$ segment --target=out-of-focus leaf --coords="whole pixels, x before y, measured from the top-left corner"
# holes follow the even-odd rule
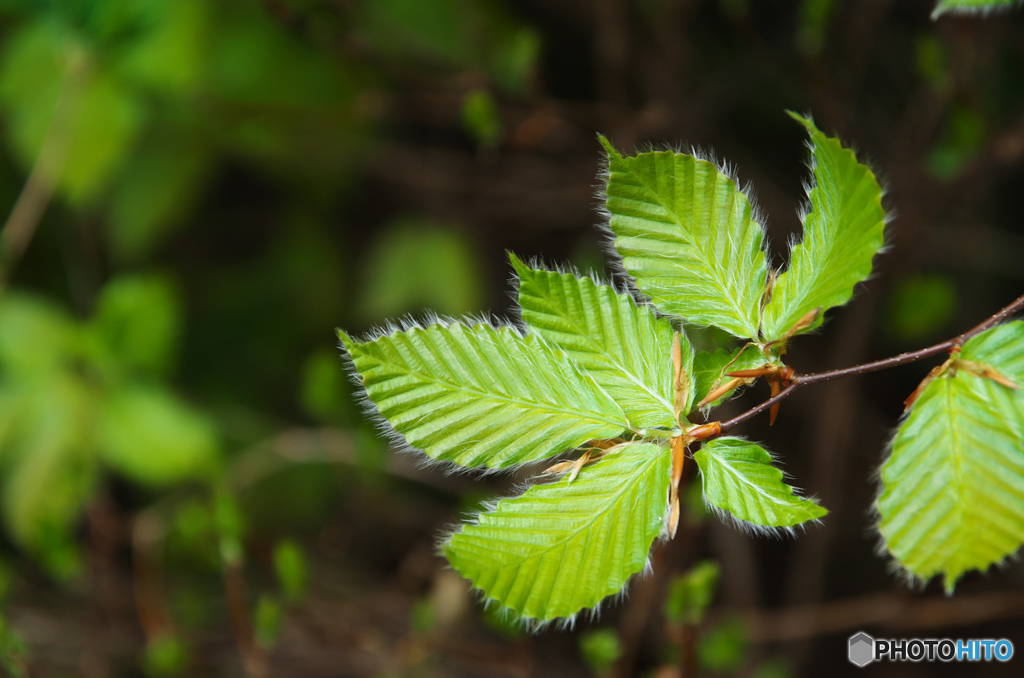
[[[946,326],[954,317],[957,307],[957,292],[955,284],[949,277],[941,275],[917,275],[902,279],[895,285],[888,302],[886,327],[898,340],[910,342],[928,338]]]
[[[662,529],[668,502],[671,456],[662,448],[649,444],[634,444],[613,453],[586,469],[571,483],[564,477],[556,483],[535,485],[518,497],[499,501],[494,511],[479,514],[477,521],[462,526],[443,547],[452,566],[488,596],[526,619],[547,620],[570,616],[621,590],[632,575],[642,570],[653,542]]]
[[[950,83],[948,64],[948,57],[944,46],[935,35],[928,33],[917,38],[915,42],[915,60],[918,74],[936,90],[944,90]]]
[[[374,322],[382,318],[427,309],[445,315],[463,315],[479,311],[483,297],[483,278],[480,274],[477,255],[468,241],[456,231],[427,222],[405,220],[394,223],[383,232],[368,254],[365,263],[360,308],[361,316]]]
[[[308,45],[296,39],[269,18],[263,8],[252,5],[239,10],[218,29],[211,56],[211,85],[220,97],[242,104],[271,105],[286,107],[321,107],[336,104],[349,98],[353,90],[337,60],[324,58]]]
[[[954,104],[948,112],[943,135],[941,141],[930,153],[928,159],[928,167],[933,177],[940,181],[948,181],[956,178],[970,161],[982,150],[988,134],[986,122],[982,116],[972,108],[961,104]]]
[[[166,279],[156,276],[123,276],[108,283],[101,293],[91,325],[100,345],[99,350],[106,352],[106,358],[126,371],[147,375],[165,374],[173,367],[180,330],[181,315],[176,291]]]
[[[155,678],[160,678],[178,675],[187,667],[189,656],[188,649],[182,641],[175,635],[167,634],[154,639],[147,643],[143,660],[143,668],[146,674]]]
[[[607,674],[622,655],[622,647],[617,634],[613,628],[605,628],[588,632],[580,636],[579,644],[581,653],[588,667],[599,676]]]
[[[153,8],[145,23],[137,31],[140,35],[118,60],[118,68],[127,78],[171,95],[182,95],[198,85],[204,74],[207,61],[207,45],[210,35],[210,4],[199,0],[172,0],[148,4]]]
[[[834,0],[803,0],[799,10],[796,42],[798,49],[805,54],[811,56],[818,55],[824,46],[830,19],[833,14],[835,6]]]
[[[748,643],[748,634],[745,626],[739,619],[727,619],[703,636],[699,643],[697,652],[699,663],[705,669],[722,674],[730,673],[736,670],[742,665],[746,658]]]
[[[200,195],[204,181],[208,178],[212,161],[208,150],[195,140],[172,131],[161,129],[132,157],[116,183],[111,200],[107,229],[113,255],[123,261],[136,261],[145,257],[188,214]]]
[[[260,595],[253,616],[253,624],[257,643],[265,649],[270,649],[276,644],[284,616],[280,604],[270,595]]]
[[[217,462],[218,446],[216,431],[212,423],[202,414],[187,406],[171,393],[154,386],[131,386],[115,392],[102,401],[97,424],[97,445],[101,458],[114,470],[137,482],[157,486],[200,477],[213,471]]]
[[[720,574],[720,567],[713,561],[703,561],[687,572],[676,577],[672,583],[664,607],[666,618],[678,624],[699,625],[703,620],[706,610],[714,598]]]
[[[89,395],[78,381],[64,374],[56,374],[18,393],[24,399],[25,409],[12,445],[4,454],[4,472],[2,498],[3,517],[11,536],[20,544],[40,556],[53,574],[61,578],[72,575],[77,567],[76,558],[68,536],[93,488],[97,468],[88,446],[88,432],[91,421]]]
[[[793,674],[786,661],[782,659],[770,659],[761,665],[754,674],[754,678],[792,678]]]
[[[936,377],[923,389],[893,440],[891,455],[881,469],[883,490],[876,504],[881,518],[879,529],[890,552],[909,573],[923,580],[942,574],[947,592],[952,592],[959,577],[973,569],[984,570],[1017,552],[1024,540],[1024,322],[1017,321],[995,327],[968,340],[957,358],[964,362]],[[1017,386],[1016,390],[984,374],[985,370]]]
[[[137,95],[90,54],[81,40],[55,22],[41,20],[23,27],[9,40],[0,73],[0,100],[9,113],[9,132],[14,149],[26,168],[35,163],[48,133],[60,134],[59,146],[65,155],[57,187],[74,202],[83,204],[102,190],[126,158],[143,119],[143,109]],[[62,116],[61,123],[51,126],[55,116]]]
[[[305,594],[308,583],[309,573],[307,562],[301,547],[293,541],[287,540],[282,540],[275,545],[273,557],[275,571],[279,585],[285,596],[290,602],[299,602]]]
[[[333,423],[343,422],[349,414],[352,388],[337,352],[321,349],[311,354],[307,359],[305,364],[301,389],[301,402],[306,412],[324,422]]]
[[[539,55],[540,42],[537,33],[509,15],[502,4],[488,0],[374,0],[363,3],[362,30],[376,49],[390,58],[416,62],[419,67],[431,62],[438,68],[460,68],[484,71],[509,94],[520,95],[526,91],[530,73]]]
[[[8,291],[0,299],[0,363],[5,379],[20,381],[35,381],[42,374],[49,373],[66,364],[79,342],[80,332],[71,319],[65,312],[39,297]]]
[[[489,92],[483,89],[478,89],[467,93],[463,99],[461,111],[463,126],[478,145],[484,147],[489,147],[495,145],[503,134],[503,126],[497,105]]]

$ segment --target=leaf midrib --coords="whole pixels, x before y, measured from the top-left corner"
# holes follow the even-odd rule
[[[616,360],[581,327],[570,315],[555,313],[556,317],[561,317],[567,320],[577,332],[581,336],[594,347],[596,353],[604,357],[628,379],[665,407],[670,416],[674,416],[673,412],[674,406],[635,375],[622,364]],[[552,298],[541,291],[544,299],[548,301],[550,306],[557,309],[557,306]],[[612,292],[615,303],[619,301],[618,294]],[[534,284],[534,287],[540,289],[538,285]]]
[[[725,285],[717,270],[711,264],[717,260],[713,258],[696,257],[711,274],[713,279],[723,296],[736,314],[736,319],[741,321],[744,330],[750,333],[749,319],[745,311],[736,304],[730,289]],[[646,191],[654,197],[654,202],[660,206],[670,215],[673,221],[679,228],[685,242],[692,249],[703,255],[701,248],[689,237],[683,224],[675,210],[662,201],[657,191],[648,184],[641,175],[632,171],[623,158],[623,163],[627,168],[627,173],[637,179]],[[734,191],[731,199],[736,200],[736,195],[742,192],[733,184]],[[659,242],[657,240],[641,235],[631,237]],[[675,158],[673,156],[673,177],[676,176]],[[756,336],[757,331],[755,327],[751,336]],[[694,159],[698,164],[704,161]],[[746,223],[753,219],[744,219]]]
[[[463,384],[449,382],[433,376],[425,376],[405,366],[380,360],[364,352],[363,355],[366,359],[375,361],[377,365],[395,368],[407,375],[414,377],[424,382],[428,382],[444,386],[450,391],[457,394],[462,393],[479,396],[498,402],[530,409],[539,410],[565,416],[574,416],[581,419],[618,426],[624,429],[628,428],[627,422],[609,418],[596,416],[592,413],[582,410],[574,410],[552,406],[551,404],[538,401],[521,400],[516,398],[499,396],[491,392],[485,391]]]

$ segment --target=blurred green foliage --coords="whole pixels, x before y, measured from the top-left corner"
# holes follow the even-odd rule
[[[612,667],[622,654],[622,646],[616,631],[610,628],[605,628],[588,632],[580,636],[579,644],[581,653],[588,667],[598,676],[608,675]]]
[[[713,561],[703,561],[672,581],[664,606],[665,615],[671,621],[677,624],[700,625],[703,621],[704,615],[715,595],[720,574],[720,567]]]
[[[955,316],[958,303],[957,289],[953,280],[945,275],[929,274],[931,275],[914,275],[903,278],[896,283],[890,293],[886,310],[886,327],[895,339],[909,344],[934,336],[948,325]]]
[[[737,670],[746,660],[748,644],[748,636],[746,627],[739,619],[727,618],[707,632],[700,640],[697,650],[699,664],[706,669],[716,673],[730,673]]]

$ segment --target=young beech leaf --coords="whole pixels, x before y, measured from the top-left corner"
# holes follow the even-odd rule
[[[855,285],[870,276],[873,256],[884,246],[885,213],[881,205],[881,189],[872,171],[858,162],[854,153],[818,130],[811,120],[791,113],[810,133],[814,182],[808,193],[810,211],[802,218],[804,230],[802,241],[792,248],[788,269],[778,277],[763,316],[763,337],[769,341],[780,339],[806,315],[817,308],[821,309],[814,322],[806,330],[819,326],[825,310],[849,302]]]
[[[950,592],[961,575],[974,568],[983,570],[1016,552],[1024,539],[1024,322],[1017,321],[990,329],[969,340],[962,348],[960,359],[989,366],[1001,375],[1001,380],[984,377],[964,369],[950,369],[931,381],[919,396],[892,442],[891,455],[881,469],[882,490],[877,506],[881,519],[879,528],[890,552],[910,573],[924,580],[941,573]],[[1014,389],[999,382],[1007,380],[1023,388]]]
[[[391,426],[414,447],[422,450],[430,457],[470,467],[504,468],[549,457],[593,439],[614,438],[630,426],[620,406],[562,352],[534,335],[523,337],[512,328],[478,324],[472,327],[455,323],[393,332],[362,344],[339,332],[368,397]]]
[[[753,344],[746,344],[731,351],[720,349],[713,352],[703,351],[695,353],[693,367],[693,380],[695,385],[694,406],[702,401],[716,388],[730,382],[732,378],[725,376],[726,372],[758,368],[768,362],[761,351]],[[736,383],[734,388],[708,405],[717,406],[742,383]]]
[[[755,443],[739,438],[726,437],[705,442],[694,456],[701,471],[705,499],[712,505],[729,513],[736,518],[760,526],[789,527],[824,516],[828,511],[814,501],[795,494],[792,487],[783,482],[783,473],[772,465],[772,457],[767,451]]]
[[[634,157],[622,157],[603,136],[601,140],[608,152],[607,209],[610,214],[609,226],[615,237],[614,244],[626,271],[636,279],[636,285],[664,313],[682,316],[695,323],[717,326],[741,338],[758,337],[760,303],[767,274],[761,226],[755,219],[751,204],[732,178],[722,172],[712,163],[690,155],[665,151],[641,153]]]
[[[966,15],[973,14],[986,14],[993,11],[1007,9],[1014,5],[1019,4],[1019,0],[940,0],[933,11],[931,16],[933,20],[946,13]]]
[[[499,501],[493,511],[479,515],[477,522],[463,526],[442,547],[453,567],[491,598],[522,617],[542,621],[571,616],[621,590],[632,575],[644,569],[652,542],[662,530],[667,506],[671,457],[663,448],[650,444],[634,444],[612,452],[584,471],[571,485],[566,478],[554,483],[533,486],[519,497]]]
[[[590,278],[531,268],[512,255],[511,260],[519,277],[519,300],[523,321],[549,344],[563,350],[595,380],[622,408],[631,423],[638,427],[677,427],[673,406],[673,381],[672,349],[674,330],[669,320],[658,318],[651,308],[637,305],[630,295],[617,293],[611,286],[597,284]],[[683,369],[686,374],[692,373],[693,351],[685,337],[680,335]]]

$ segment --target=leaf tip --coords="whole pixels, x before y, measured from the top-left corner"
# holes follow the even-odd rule
[[[622,156],[615,148],[605,135],[601,134],[597,135],[599,142],[605,150],[609,158],[612,159],[621,160]]]
[[[335,330],[339,340],[344,348],[350,352],[356,346],[356,342],[343,330],[339,328]]]

